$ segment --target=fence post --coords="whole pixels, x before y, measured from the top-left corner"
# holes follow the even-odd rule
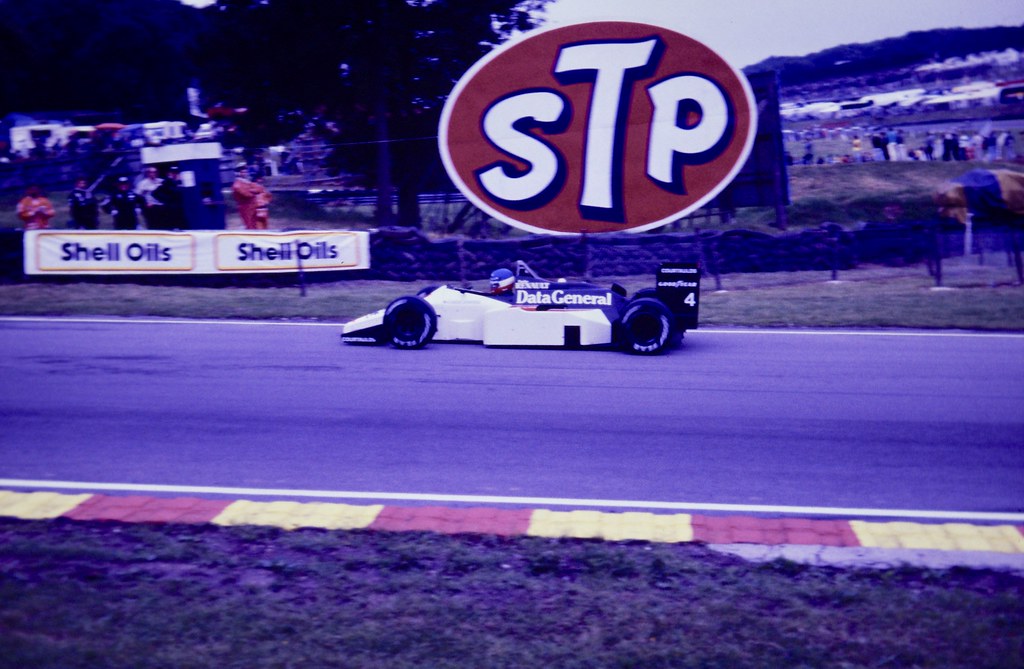
[[[839,249],[839,232],[837,228],[833,227],[830,233],[831,259],[831,281],[838,281]]]
[[[303,265],[302,264],[300,249],[300,242],[296,240],[294,243],[298,276],[301,297],[307,297],[307,289]]]
[[[1018,285],[1024,285],[1024,262],[1022,262],[1021,233],[1017,227],[1013,227],[1010,232],[1011,238],[1011,244],[1014,264],[1016,269]]]
[[[695,237],[697,245],[699,261],[703,271],[709,272],[713,277],[715,281],[715,291],[722,291],[722,286],[720,276],[714,263],[709,263],[705,254],[703,242],[701,238],[701,231],[698,226],[694,226]]]
[[[964,239],[964,253],[963,253],[965,261],[968,259],[972,252],[973,248],[973,218],[969,209],[966,217]]]

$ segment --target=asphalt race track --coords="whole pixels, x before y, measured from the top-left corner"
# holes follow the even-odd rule
[[[471,345],[432,345],[421,352],[342,345],[338,325],[143,320],[0,318],[0,488],[27,482],[110,484],[111,489],[181,492],[295,491],[299,495],[455,503],[543,501],[570,506],[727,509],[857,509],[898,516],[897,511],[942,512],[942,518],[1024,513],[1024,335],[955,333],[784,331],[705,329],[689,333],[682,348],[662,357],[641,358],[615,352],[489,349]]]

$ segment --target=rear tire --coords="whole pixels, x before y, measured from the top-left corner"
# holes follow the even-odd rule
[[[655,355],[664,353],[674,340],[675,336],[674,317],[668,308],[659,300],[647,297],[635,298],[628,303],[621,319],[620,335],[622,348],[627,352],[638,355]]]
[[[383,322],[388,344],[399,349],[420,349],[430,341],[436,332],[437,326],[436,312],[430,304],[419,296],[404,296],[392,301],[385,311]]]

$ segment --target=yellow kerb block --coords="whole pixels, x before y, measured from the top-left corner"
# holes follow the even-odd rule
[[[383,505],[373,505],[361,506],[331,503],[303,503],[287,501],[267,502],[253,502],[245,500],[238,500],[227,507],[211,522],[221,525],[254,525],[273,526],[289,529],[304,527],[328,529],[362,529],[368,527],[383,509]]]
[[[559,512],[541,509],[533,512],[527,535],[555,538],[600,538],[612,541],[636,540],[667,543],[688,542],[694,540],[690,514],[660,515],[640,512],[608,513],[593,511],[581,511]]]
[[[0,516],[9,516],[24,519],[49,519],[56,518],[70,511],[90,498],[91,494],[68,495],[50,492],[42,492],[22,493],[7,491],[0,491]]]
[[[882,523],[851,520],[850,525],[864,547],[974,551],[1009,553],[1024,553],[1024,538],[1016,527],[1007,525],[991,526],[973,525],[962,523],[930,524],[903,522]]]

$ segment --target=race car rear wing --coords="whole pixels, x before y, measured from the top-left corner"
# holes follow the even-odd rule
[[[701,270],[698,263],[663,263],[658,270],[656,282],[656,295],[675,315],[677,320],[677,327],[683,330],[697,328],[699,307]]]

